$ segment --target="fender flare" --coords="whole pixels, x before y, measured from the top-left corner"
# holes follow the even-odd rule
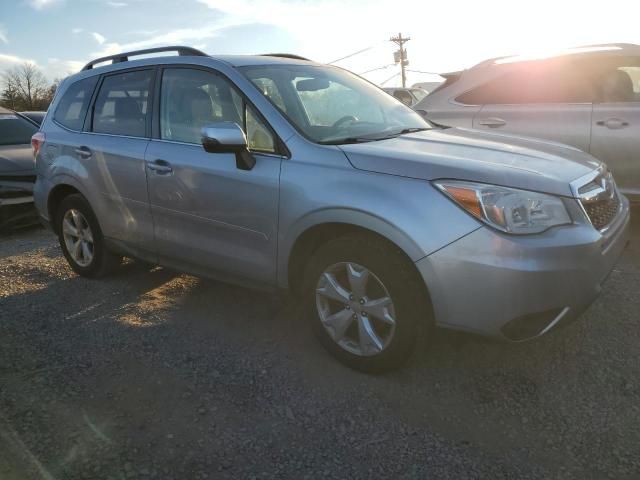
[[[288,287],[288,278],[290,258],[296,243],[301,236],[310,229],[326,224],[342,224],[370,231],[386,239],[397,246],[414,262],[425,256],[425,252],[398,226],[393,224],[369,211],[348,208],[325,208],[308,213],[294,222],[287,230],[287,235],[279,239],[278,246],[278,260],[277,275],[278,285],[284,288]]]

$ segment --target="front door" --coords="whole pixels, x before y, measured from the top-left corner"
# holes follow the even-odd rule
[[[193,272],[227,279],[248,278],[259,283],[273,284],[275,280],[280,167],[283,158],[276,154],[274,135],[227,79],[213,70],[175,67],[162,70],[159,110],[159,138],[151,141],[146,153],[149,197],[154,221],[155,241],[160,263]],[[235,154],[205,152],[201,144],[202,126],[221,121],[232,121],[243,127],[248,137],[249,147],[256,158],[256,166],[248,171],[237,168]]]
[[[585,151],[589,150],[593,94],[593,89],[586,76],[572,64],[525,64],[516,66],[514,70],[462,95],[458,102],[482,105],[481,110],[474,115],[473,128],[499,131],[539,138],[572,145]]]
[[[622,192],[640,199],[640,66],[623,66],[612,70],[601,76],[599,84],[602,91],[601,96],[602,103],[594,105],[591,147],[590,153],[599,159],[605,161],[612,172],[617,183]],[[640,65],[640,58],[634,62]]]

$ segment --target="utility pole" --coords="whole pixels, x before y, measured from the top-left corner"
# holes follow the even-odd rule
[[[394,57],[395,63],[400,63],[401,69],[402,87],[405,88],[406,86],[406,79],[405,68],[409,63],[404,46],[405,43],[411,40],[410,37],[405,37],[403,38],[400,32],[397,37],[391,37],[390,41],[400,46],[398,52],[394,52]]]

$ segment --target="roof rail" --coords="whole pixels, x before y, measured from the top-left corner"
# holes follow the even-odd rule
[[[308,61],[312,61],[309,59],[298,55],[286,53],[268,53],[266,54],[261,54],[261,56],[276,57],[292,59]]]
[[[513,57],[516,55],[508,55],[506,56],[501,56],[495,57],[482,61],[479,63],[472,66],[473,69],[481,67],[488,66],[495,64],[497,61]]]
[[[619,50],[640,49],[640,45],[628,43],[610,43],[606,44],[596,44],[580,46],[576,46],[558,50],[547,55],[541,55],[540,57],[524,55],[511,55],[492,58],[481,62],[470,68],[477,68],[491,66],[497,63],[507,63],[510,61],[526,61],[545,60],[551,58],[558,58],[570,55],[607,53],[607,51]]]
[[[119,54],[103,57],[93,60],[85,65],[82,69],[83,71],[92,69],[95,65],[101,63],[111,60],[112,64],[124,62],[128,61],[130,56],[136,56],[155,53],[166,52],[177,52],[179,56],[208,56],[207,54],[194,48],[183,46],[168,46],[166,47],[160,47],[134,51],[121,53]]]

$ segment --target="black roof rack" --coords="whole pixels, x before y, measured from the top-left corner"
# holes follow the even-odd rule
[[[292,59],[307,61],[311,61],[310,59],[297,55],[293,54],[283,53],[268,53],[266,54],[261,54],[261,56],[276,57]]]
[[[179,56],[208,56],[207,54],[194,48],[182,46],[169,46],[167,47],[160,47],[121,53],[114,55],[102,57],[94,60],[85,65],[82,69],[82,71],[92,69],[97,64],[111,60],[112,64],[124,62],[128,61],[130,56],[136,56],[155,53],[166,52],[177,52]]]

